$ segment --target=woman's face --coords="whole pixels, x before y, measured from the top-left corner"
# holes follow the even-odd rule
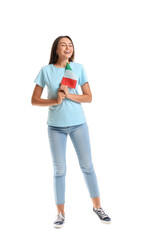
[[[61,38],[57,46],[57,48],[56,52],[59,58],[64,59],[68,59],[72,56],[73,52],[73,45],[71,41],[69,40],[71,39],[65,38]]]

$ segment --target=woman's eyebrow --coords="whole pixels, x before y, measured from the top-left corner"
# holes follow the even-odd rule
[[[71,42],[68,44],[73,44]],[[65,42],[60,42],[63,43],[67,43]]]

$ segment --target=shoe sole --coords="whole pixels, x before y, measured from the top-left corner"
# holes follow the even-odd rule
[[[96,212],[93,211],[96,216],[98,216],[98,217],[102,223],[109,224],[111,223],[111,219],[110,221],[105,221],[100,219]]]
[[[54,225],[56,224],[52,225],[55,227],[53,228],[59,228],[63,227],[64,223],[63,225]]]
[[[102,223],[106,224],[110,224],[112,222],[110,221],[105,221],[101,220]]]

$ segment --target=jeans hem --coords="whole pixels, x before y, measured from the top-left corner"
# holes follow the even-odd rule
[[[95,198],[100,197],[100,194],[96,196],[90,196],[91,198]]]
[[[56,205],[61,205],[66,203],[64,202],[60,203],[56,203]]]

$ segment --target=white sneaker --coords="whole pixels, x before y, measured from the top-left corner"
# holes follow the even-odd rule
[[[106,223],[111,223],[111,219],[105,212],[102,208],[97,208],[96,210],[93,206],[93,211],[97,214],[101,221],[101,222]]]
[[[58,213],[60,214],[57,214],[57,218],[55,222],[54,223],[54,227],[56,228],[60,228],[64,225],[65,221],[65,217],[62,213]]]

